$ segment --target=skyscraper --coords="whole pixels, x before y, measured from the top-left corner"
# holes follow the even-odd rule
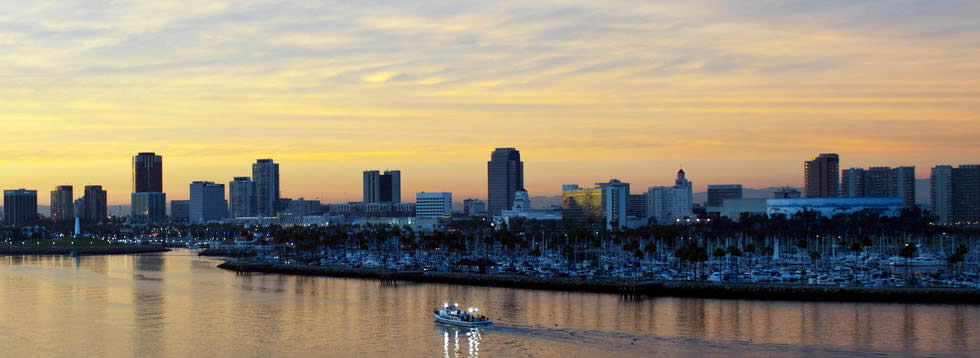
[[[18,190],[4,190],[4,199],[3,208],[5,225],[20,226],[28,224],[37,218],[37,190],[16,189]]]
[[[915,205],[915,182],[914,167],[910,166],[892,168],[886,167],[872,167],[868,169],[850,168],[841,172],[841,197],[899,197],[903,198],[904,205],[910,207]]]
[[[133,157],[133,193],[150,192],[162,192],[162,157],[152,152],[142,152]]]
[[[679,188],[685,190],[687,194],[687,200],[688,204],[693,206],[693,182],[686,179],[686,175],[683,169],[680,169],[677,174],[677,178],[675,180],[675,188]]]
[[[196,223],[204,223],[225,218],[227,214],[227,203],[225,200],[225,191],[224,185],[206,181],[195,181],[190,184],[189,188],[190,198],[189,217],[191,222]]]
[[[496,148],[488,162],[488,214],[492,216],[499,215],[502,210],[509,210],[513,205],[514,195],[516,191],[524,187],[524,178],[523,163],[521,160],[519,151],[514,148]]]
[[[51,191],[51,197],[50,206],[51,218],[53,221],[60,222],[74,220],[73,189],[72,185],[60,185],[62,186],[57,186],[55,190]]]
[[[826,154],[821,154],[804,163],[804,190],[806,197],[838,197],[839,177],[839,158],[838,154],[828,153]]]
[[[980,165],[961,165],[956,168],[949,166],[937,166],[932,169],[931,180],[931,205],[933,214],[937,216],[940,223],[959,223],[980,221]]]
[[[255,183],[256,207],[256,214],[269,217],[276,216],[280,197],[279,164],[270,159],[260,159],[252,165],[252,179]]]
[[[627,221],[627,209],[628,199],[630,195],[630,184],[621,181],[617,179],[612,179],[608,182],[595,184],[597,188],[601,188],[606,190],[605,197],[606,202],[604,204],[608,213],[609,228],[620,228],[626,225]]]
[[[166,218],[166,195],[162,191],[162,157],[151,152],[142,152],[133,157],[133,192],[131,196],[131,209],[130,222],[138,225],[160,223]]]
[[[707,206],[712,207],[719,207],[723,205],[724,200],[737,199],[743,199],[743,188],[741,184],[732,184],[730,185],[707,185]]]
[[[377,203],[381,202],[397,204],[401,202],[400,183],[400,171],[396,170],[386,170],[383,174],[376,170],[363,171],[363,203]]]
[[[256,206],[257,206],[256,187],[254,182],[248,177],[235,177],[229,184],[230,213],[232,217],[238,218],[241,217],[252,217],[257,215]]]
[[[90,222],[104,222],[108,215],[107,210],[107,194],[105,190],[103,190],[101,185],[89,185],[84,187],[83,205],[84,209],[84,214],[81,216],[83,220]]]

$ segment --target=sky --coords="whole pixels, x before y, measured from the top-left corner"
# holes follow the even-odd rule
[[[822,152],[840,153],[842,167],[916,165],[917,177],[926,178],[932,165],[980,163],[980,1],[672,1],[477,1],[267,1],[263,0],[211,1],[0,1],[0,189],[38,189],[39,204],[46,204],[55,185],[74,185],[78,197],[83,185],[100,184],[107,188],[110,204],[129,204],[132,155],[153,150],[164,157],[164,187],[169,199],[186,199],[190,181],[205,180],[227,183],[234,176],[247,176],[256,158],[273,158],[280,163],[282,196],[336,202],[360,200],[363,169],[401,169],[405,202],[417,191],[451,191],[455,200],[486,196],[486,162],[495,147],[517,147],[525,163],[525,186],[532,195],[557,195],[565,183],[587,185],[617,177],[637,188],[669,184],[682,166],[698,192],[708,184],[741,183],[747,187],[802,186],[802,162]]]

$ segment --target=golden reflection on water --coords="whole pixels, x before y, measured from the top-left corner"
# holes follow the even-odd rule
[[[770,355],[803,356],[818,352],[949,354],[977,355],[980,344],[980,308],[975,305],[925,305],[653,298],[639,299],[610,295],[408,283],[384,284],[369,280],[236,274],[214,268],[218,260],[197,257],[183,250],[162,255],[69,257],[59,256],[0,256],[0,345],[8,356],[62,356],[80,353],[91,356],[316,356],[321,355],[478,357],[482,350],[485,356],[618,356],[722,354],[736,356]],[[430,311],[448,297],[455,297],[461,304],[481,307],[496,323],[490,329],[467,329],[433,324]]]

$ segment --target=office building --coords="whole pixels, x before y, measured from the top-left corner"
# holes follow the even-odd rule
[[[599,186],[590,189],[582,188],[574,184],[562,185],[562,199],[561,216],[567,225],[591,231],[603,229],[611,230],[626,227],[626,190],[627,186],[617,180],[613,180],[608,183],[599,183]]]
[[[229,199],[230,215],[235,218],[246,217],[253,217],[257,216],[257,207],[256,184],[248,177],[234,177],[233,181],[229,182]]]
[[[83,202],[84,213],[81,217],[83,221],[96,223],[105,221],[108,216],[107,196],[107,192],[103,190],[101,185],[89,185],[84,187]]]
[[[195,181],[190,184],[189,189],[190,196],[189,205],[189,218],[192,223],[205,223],[220,220],[227,216],[227,203],[225,199],[225,189],[224,184],[219,184],[208,181]]]
[[[319,200],[306,200],[303,198],[292,200],[290,200],[286,207],[285,212],[295,216],[307,216],[322,215],[322,206]]]
[[[252,166],[252,179],[255,184],[256,206],[256,214],[260,216],[276,216],[280,203],[280,191],[279,164],[270,159],[259,159]]]
[[[170,202],[170,217],[173,222],[178,223],[186,223],[190,222],[190,200],[174,200]]]
[[[500,215],[501,211],[512,208],[515,192],[524,187],[524,168],[521,160],[519,151],[514,148],[496,148],[491,155],[491,159],[488,163],[488,214],[492,216]]]
[[[961,165],[955,168],[946,165],[933,167],[930,180],[931,188],[931,206],[933,213],[937,218],[938,222],[945,224],[975,224],[980,221],[980,165]]]
[[[50,206],[51,221],[62,222],[74,220],[73,186],[69,185],[63,185],[61,186],[57,186],[56,189],[50,192],[51,197]]]
[[[625,226],[627,222],[626,218],[628,217],[627,210],[628,199],[630,194],[630,184],[621,181],[617,179],[612,179],[608,182],[602,183],[595,183],[596,188],[608,189],[606,192],[607,200],[606,207],[607,205],[609,228],[621,228]]]
[[[743,188],[741,184],[730,184],[728,185],[707,185],[707,207],[722,207],[725,200],[743,199]]]
[[[856,168],[850,168],[841,172],[841,197],[901,197],[907,207],[915,206],[915,181],[914,166],[892,168],[886,167],[872,167],[868,169]]]
[[[130,223],[141,225],[161,223],[166,217],[166,197],[162,190],[162,157],[151,152],[143,152],[133,157],[133,192],[131,196],[131,208]]]
[[[363,202],[368,203],[379,203],[383,202],[396,204],[401,202],[401,185],[400,171],[396,170],[386,170],[383,174],[377,170],[363,171]]]
[[[133,193],[150,192],[162,192],[162,156],[156,155],[152,152],[142,152],[133,157]]]
[[[801,198],[801,192],[794,188],[787,187],[783,187],[774,192],[774,198]]]
[[[4,224],[14,226],[21,226],[29,224],[37,219],[37,190],[16,189],[18,190],[4,190],[4,200],[3,204]]]
[[[807,198],[834,197],[838,197],[839,177],[839,158],[838,154],[829,153],[825,154],[821,154],[804,163],[804,193]]]
[[[432,218],[437,217],[449,217],[452,213],[452,198],[451,193],[445,192],[434,192],[432,193],[420,192],[416,194],[416,202],[415,207],[416,217],[428,217]]]
[[[648,217],[647,211],[647,203],[646,192],[641,194],[630,194],[627,199],[626,213],[627,217],[644,218],[644,219]]]
[[[131,208],[130,223],[136,225],[147,225],[163,223],[166,218],[166,194],[157,192],[131,193]]]
[[[472,217],[487,216],[487,211],[486,202],[478,199],[470,198],[464,200],[463,205],[464,215],[467,216]]]

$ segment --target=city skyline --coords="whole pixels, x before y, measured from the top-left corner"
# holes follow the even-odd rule
[[[282,164],[282,196],[316,198],[328,202],[356,201],[361,191],[358,173],[368,168],[399,168],[412,178],[403,184],[403,193],[440,189],[451,183],[458,198],[483,196],[485,153],[495,147],[520,147],[527,169],[525,186],[532,195],[557,195],[563,183],[591,183],[613,176],[644,185],[666,185],[680,166],[698,178],[697,191],[712,183],[743,183],[746,187],[799,186],[799,159],[830,151],[842,155],[841,167],[906,166],[926,167],[974,162],[980,147],[973,135],[980,132],[977,36],[977,2],[911,3],[782,2],[768,3],[615,1],[600,3],[550,2],[546,4],[507,2],[352,4],[343,7],[258,2],[215,5],[186,10],[181,4],[138,3],[1,5],[8,24],[0,33],[3,56],[0,109],[4,123],[0,177],[1,188],[33,187],[46,193],[58,185],[104,185],[111,204],[128,203],[128,156],[149,149],[167,157],[165,192],[174,198],[187,198],[187,184],[198,179],[222,182],[250,174],[246,166],[257,158],[274,158]]]

